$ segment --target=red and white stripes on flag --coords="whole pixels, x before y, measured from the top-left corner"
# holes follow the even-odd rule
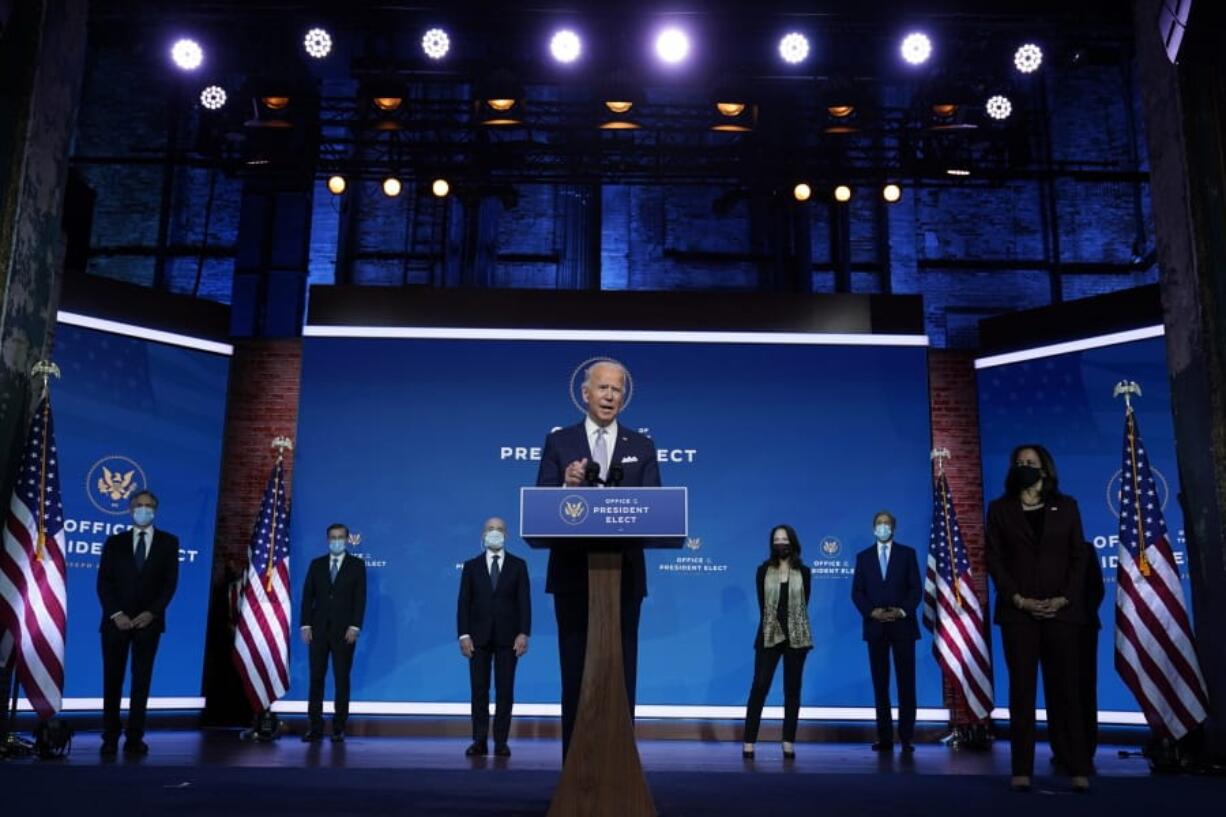
[[[257,713],[265,710],[286,693],[289,683],[288,669],[291,604],[289,562],[289,503],[284,490],[282,459],[278,457],[264,493],[249,549],[249,562],[243,587],[238,602],[239,611],[236,629],[233,657],[252,708]]]
[[[0,563],[0,665],[15,664],[16,676],[33,709],[44,719],[54,716],[62,707],[67,606],[64,523],[58,471],[58,462],[49,395],[45,393],[32,420],[5,522]]]
[[[946,477],[943,471],[934,480],[932,520],[924,592],[923,622],[933,633],[933,653],[947,680],[960,691],[976,719],[983,720],[989,717],[994,705],[990,651],[984,635],[985,616],[973,584],[971,567],[958,524]]]
[[[1196,652],[1179,574],[1169,539],[1156,484],[1131,406],[1126,409],[1121,477],[1116,606],[1115,667],[1139,703],[1153,732],[1178,739],[1207,718],[1207,695]]]

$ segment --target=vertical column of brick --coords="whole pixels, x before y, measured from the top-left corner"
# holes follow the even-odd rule
[[[973,353],[933,349],[929,354],[930,413],[934,448],[948,448],[951,455],[946,470],[960,529],[963,535],[975,580],[976,590],[982,604],[987,603],[987,573],[984,543],[984,489],[982,475],[978,408]],[[951,724],[969,723],[973,718],[960,694],[946,682],[945,699],[951,711]]]

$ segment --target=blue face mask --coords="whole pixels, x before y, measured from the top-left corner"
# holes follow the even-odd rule
[[[875,526],[874,531],[876,539],[880,542],[886,542],[891,539],[893,531],[890,525],[882,523]]]
[[[347,539],[341,538],[337,539],[329,539],[328,545],[331,555],[338,556],[346,552]]]
[[[154,508],[146,506],[138,506],[132,510],[132,515],[134,523],[139,527],[145,527],[151,524],[155,515]]]

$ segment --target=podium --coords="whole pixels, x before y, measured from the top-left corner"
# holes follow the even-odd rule
[[[654,817],[656,811],[641,767],[624,680],[620,601],[622,550],[626,547],[673,548],[682,546],[688,534],[688,493],[686,488],[522,488],[520,499],[520,537],[533,548],[575,548],[588,551],[588,631],[582,685],[574,730],[560,780],[548,810],[549,817]]]

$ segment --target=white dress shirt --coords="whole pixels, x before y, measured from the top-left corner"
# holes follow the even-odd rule
[[[615,419],[608,426],[602,427],[606,429],[605,444],[609,459],[607,463],[602,463],[602,472],[607,473],[608,468],[614,463],[614,451],[618,436],[619,426]],[[584,422],[590,452],[594,450],[598,431],[601,427],[588,416]]]

